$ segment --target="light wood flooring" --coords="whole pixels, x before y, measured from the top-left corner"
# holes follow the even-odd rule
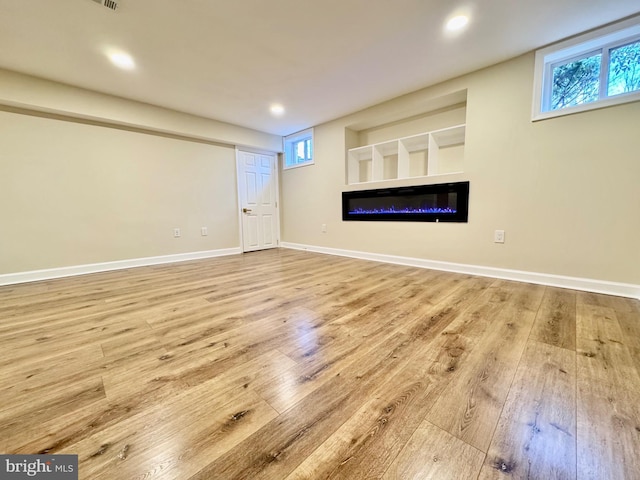
[[[206,260],[132,269],[0,288],[0,453],[77,453],[81,479],[184,479],[458,479],[640,479],[640,302],[618,297],[287,250],[273,250]]]

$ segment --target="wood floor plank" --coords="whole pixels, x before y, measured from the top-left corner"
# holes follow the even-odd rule
[[[353,370],[333,377],[330,381],[316,389],[295,405],[216,461],[210,464],[190,479],[206,479],[218,476],[229,480],[234,479],[258,478],[262,479],[283,478],[304,458],[326,439],[328,435],[341,425],[344,419],[354,414],[360,404],[364,402],[372,385],[398,369],[402,362],[394,356],[394,352],[401,348],[406,339],[405,335],[400,334],[388,340],[385,346],[380,346],[378,359],[362,358]]]
[[[346,370],[334,376],[331,380],[315,390],[248,439],[192,477],[192,480],[210,478],[217,475],[227,479],[261,478],[268,479],[285,477],[348,418],[356,413],[362,404],[367,401],[372,389],[395,374],[412,361],[413,355],[434,340],[460,312],[449,305],[456,304],[467,307],[473,304],[479,294],[483,292],[489,282],[456,290],[451,299],[428,314],[419,315],[412,323],[413,327],[408,329],[410,333],[397,333],[376,347],[372,355],[361,356]],[[238,462],[239,452],[248,461]]]
[[[26,431],[37,432],[42,423],[53,417],[66,415],[85,406],[105,399],[104,387],[100,378],[94,377],[74,382],[63,388],[51,388],[33,395],[31,401],[14,404],[0,412],[0,451],[11,453],[17,445],[16,437]]]
[[[475,479],[484,458],[485,454],[425,420],[412,436],[398,457],[389,468],[381,480],[411,480],[415,479],[450,480]]]
[[[491,478],[572,478],[570,468],[561,472],[553,461],[571,464],[570,445],[561,430],[571,432],[571,418],[575,418],[575,478],[633,478],[638,469],[639,429],[640,301],[287,249],[274,249],[246,254],[129,269],[0,288],[0,450],[4,453],[77,453],[80,458],[80,480],[133,478],[137,480],[278,479],[478,478],[479,472]],[[491,467],[498,464],[513,468],[508,472]],[[570,392],[574,370],[576,388]]]
[[[285,411],[314,390],[348,367],[360,357],[374,350],[390,335],[410,324],[412,318],[418,318],[434,308],[427,298],[434,298],[429,291],[400,302],[393,298],[387,301],[364,306],[300,337],[300,346],[288,354],[299,362],[297,366],[279,376],[275,382],[261,382],[254,387],[258,393],[280,412]],[[411,316],[402,317],[403,322],[396,322],[399,308],[411,311]],[[448,293],[454,297],[456,291],[465,284],[451,284]],[[323,339],[326,331],[329,339]],[[398,292],[403,292],[402,287]]]
[[[472,304],[467,304],[440,334],[417,350],[408,364],[399,372],[370,394],[371,399],[361,408],[288,476],[286,480],[316,478],[342,478],[347,479],[370,478],[380,478],[384,473],[418,426],[449,381],[456,375],[456,371],[466,360],[489,323],[481,319],[499,310],[506,299],[505,292],[500,286],[493,286],[481,293]],[[413,332],[420,333],[417,325]]]
[[[622,333],[622,343],[627,347],[637,371],[640,376],[640,323],[639,319],[640,315],[640,302],[637,302],[637,311],[631,312],[622,312],[616,311],[616,317],[619,323]]]
[[[568,480],[576,478],[576,434],[575,397],[576,381],[575,352],[531,340],[524,352],[492,441],[479,479],[526,478],[538,478],[548,480]],[[531,371],[541,371],[541,375],[531,375]]]
[[[624,342],[624,337],[612,308],[587,303],[578,305],[577,326],[577,379],[578,385],[577,408],[577,433],[578,479],[638,478],[640,470],[640,378]]]
[[[36,403],[41,397],[49,397],[57,395],[64,391],[67,385],[74,385],[86,382],[101,383],[101,377],[95,372],[100,370],[105,363],[99,346],[86,346],[88,347],[73,350],[67,354],[62,354],[49,358],[45,365],[41,363],[31,362],[24,365],[17,364],[3,373],[0,379],[0,395],[4,400],[0,405],[0,420],[3,416],[2,412],[12,408],[18,411],[25,409],[25,404]]]
[[[143,418],[147,413],[159,409],[166,413],[176,409],[180,415],[190,411],[187,421],[194,415],[193,406],[215,402],[217,406],[224,404],[228,399],[237,397],[250,390],[253,383],[258,378],[267,380],[276,376],[281,370],[289,368],[294,362],[279,352],[272,351],[251,362],[227,371],[208,384],[203,384],[197,388],[165,388],[154,391],[152,395],[139,394],[135,389],[115,402],[95,403],[92,408],[78,409],[76,415],[67,417],[51,418],[44,422],[36,432],[23,431],[17,432],[12,444],[20,447],[15,451],[24,452],[39,452],[43,450],[52,453],[59,453],[65,451],[73,444],[91,437],[99,436],[105,431],[121,425],[120,429],[125,428],[131,423],[133,417]]]
[[[460,373],[451,383],[441,396],[427,416],[427,420],[470,444],[480,450],[486,452],[512,381],[519,359],[525,347],[545,287],[522,285],[513,285],[513,296],[497,314],[493,320],[493,327],[483,334],[468,363],[460,369]]]
[[[231,398],[219,397],[213,398],[200,395],[200,389],[195,389],[181,397],[131,418],[124,424],[118,424],[89,437],[81,442],[69,446],[68,450],[79,455],[79,467],[89,479],[113,479],[115,474],[120,478],[169,478],[180,479],[194,473],[214,460],[277,416],[276,412],[250,390],[236,392]],[[165,417],[168,407],[172,413],[172,418]],[[127,455],[125,462],[121,457],[124,451]]]
[[[619,312],[636,313],[638,312],[637,308],[638,300],[626,298],[589,292],[580,291],[576,292],[577,296],[577,301],[579,305],[584,305],[599,306],[609,308]]]
[[[531,339],[559,347],[575,351],[576,313],[576,292],[570,290],[551,287],[547,287],[534,323],[531,334]]]

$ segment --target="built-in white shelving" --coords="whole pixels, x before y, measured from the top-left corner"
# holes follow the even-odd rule
[[[451,127],[365,146],[349,149],[347,153],[347,183],[351,184],[382,181],[463,172],[465,134],[465,124]]]

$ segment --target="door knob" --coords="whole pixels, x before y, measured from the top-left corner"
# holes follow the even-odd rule
[[[247,208],[243,208],[242,211],[243,213],[247,213],[252,212],[252,210]]]

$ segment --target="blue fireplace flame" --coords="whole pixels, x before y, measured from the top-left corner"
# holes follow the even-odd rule
[[[342,192],[342,220],[426,222],[447,222],[466,223],[468,219],[469,182],[451,183],[362,190]]]
[[[370,209],[358,208],[354,208],[349,210],[348,214],[367,215],[390,214],[456,214],[457,210],[449,207],[443,208],[439,207],[417,208],[413,207],[395,208],[395,206],[391,206],[387,208],[374,208]]]

